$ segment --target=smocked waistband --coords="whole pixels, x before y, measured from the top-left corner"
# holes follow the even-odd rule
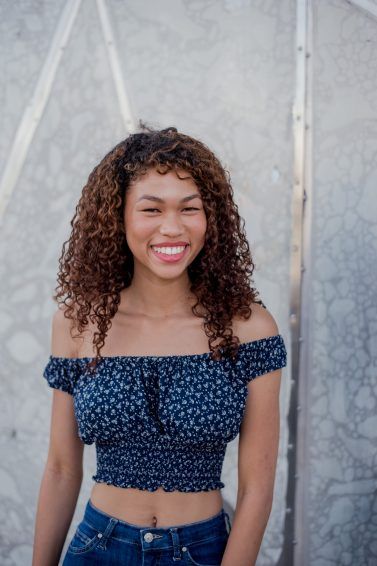
[[[120,487],[135,487],[141,489],[155,490],[161,486],[167,491],[204,491],[223,488],[225,484],[221,480],[222,467],[226,449],[225,445],[200,450],[187,446],[170,445],[161,439],[148,443],[140,443],[123,440],[113,444],[96,444],[97,462],[97,472],[92,478],[97,482],[105,482]]]

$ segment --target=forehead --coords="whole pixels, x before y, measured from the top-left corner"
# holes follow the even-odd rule
[[[149,191],[154,190],[160,192],[164,189],[172,190],[176,189],[180,192],[186,188],[189,190],[193,188],[197,188],[195,181],[187,171],[181,169],[168,171],[167,173],[163,174],[159,173],[156,169],[151,168],[144,174],[132,181],[131,180],[130,187],[132,193],[137,194],[148,188]]]

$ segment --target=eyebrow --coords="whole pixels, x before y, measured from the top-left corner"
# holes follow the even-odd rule
[[[144,194],[136,201],[138,202],[144,199],[153,201],[158,202],[165,202],[163,201],[165,200],[160,197],[152,195]],[[185,197],[180,200],[180,202],[186,202],[191,200],[195,198],[201,198],[201,197],[200,193],[196,193]]]

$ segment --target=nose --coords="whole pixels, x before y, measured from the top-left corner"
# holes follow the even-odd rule
[[[161,221],[160,231],[162,235],[167,235],[176,237],[182,233],[182,222],[178,214],[172,213],[173,214],[168,214],[163,217]]]

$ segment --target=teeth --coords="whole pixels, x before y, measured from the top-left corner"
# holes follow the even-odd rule
[[[152,246],[154,250],[155,250],[160,253],[163,253],[168,255],[172,255],[184,252],[185,246],[169,247],[160,247]]]

